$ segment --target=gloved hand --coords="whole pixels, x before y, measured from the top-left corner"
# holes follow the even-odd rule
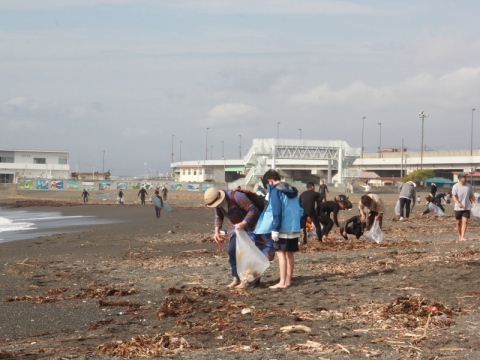
[[[271,237],[274,242],[280,241],[279,240],[279,232],[276,231],[272,231],[271,233]]]

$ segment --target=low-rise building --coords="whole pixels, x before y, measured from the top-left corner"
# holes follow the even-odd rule
[[[36,178],[45,179],[61,179],[68,178],[70,173],[69,155],[69,151],[53,151],[31,150],[10,150],[0,149],[0,183],[17,183],[20,179],[27,178],[32,179]]]

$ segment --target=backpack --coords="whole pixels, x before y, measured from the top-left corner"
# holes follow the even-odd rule
[[[231,198],[234,202],[234,194],[235,192],[239,192],[245,194],[255,206],[256,207],[261,211],[259,212],[263,212],[267,202],[265,201],[265,197],[258,195],[257,194],[246,189],[237,189],[231,192]]]

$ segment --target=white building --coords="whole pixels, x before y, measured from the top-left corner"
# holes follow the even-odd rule
[[[0,149],[0,183],[16,183],[23,178],[35,179],[33,178],[50,179],[62,179],[70,177],[69,151],[52,151],[30,150],[5,150]]]
[[[350,148],[347,143],[342,141],[275,139],[254,139],[251,147],[245,156],[241,159],[200,160],[176,162],[171,164],[177,181],[194,182],[211,182],[216,183],[231,182],[237,179],[240,186],[254,186],[268,169],[275,169],[280,172],[281,176],[289,181],[303,180],[324,179],[331,183],[333,173],[339,173],[339,183],[343,181],[343,171],[345,167],[350,166],[360,154],[360,148]]]

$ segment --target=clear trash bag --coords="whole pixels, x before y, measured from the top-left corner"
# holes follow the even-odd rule
[[[381,243],[383,240],[383,233],[377,220],[375,220],[373,224],[371,229],[365,233],[365,237],[367,241],[374,241],[377,243]]]
[[[397,202],[395,206],[395,212],[396,216],[400,216],[400,200],[397,200]]]
[[[476,205],[471,208],[471,214],[477,217],[480,217],[480,205]]]
[[[241,282],[248,286],[256,280],[261,277],[264,272],[270,265],[268,258],[255,246],[255,244],[245,231],[241,230],[236,230],[236,255],[237,271]]]
[[[445,215],[443,211],[436,205],[432,203],[430,203],[428,207],[429,207],[429,213],[432,215],[436,215],[444,217],[443,216]]]

